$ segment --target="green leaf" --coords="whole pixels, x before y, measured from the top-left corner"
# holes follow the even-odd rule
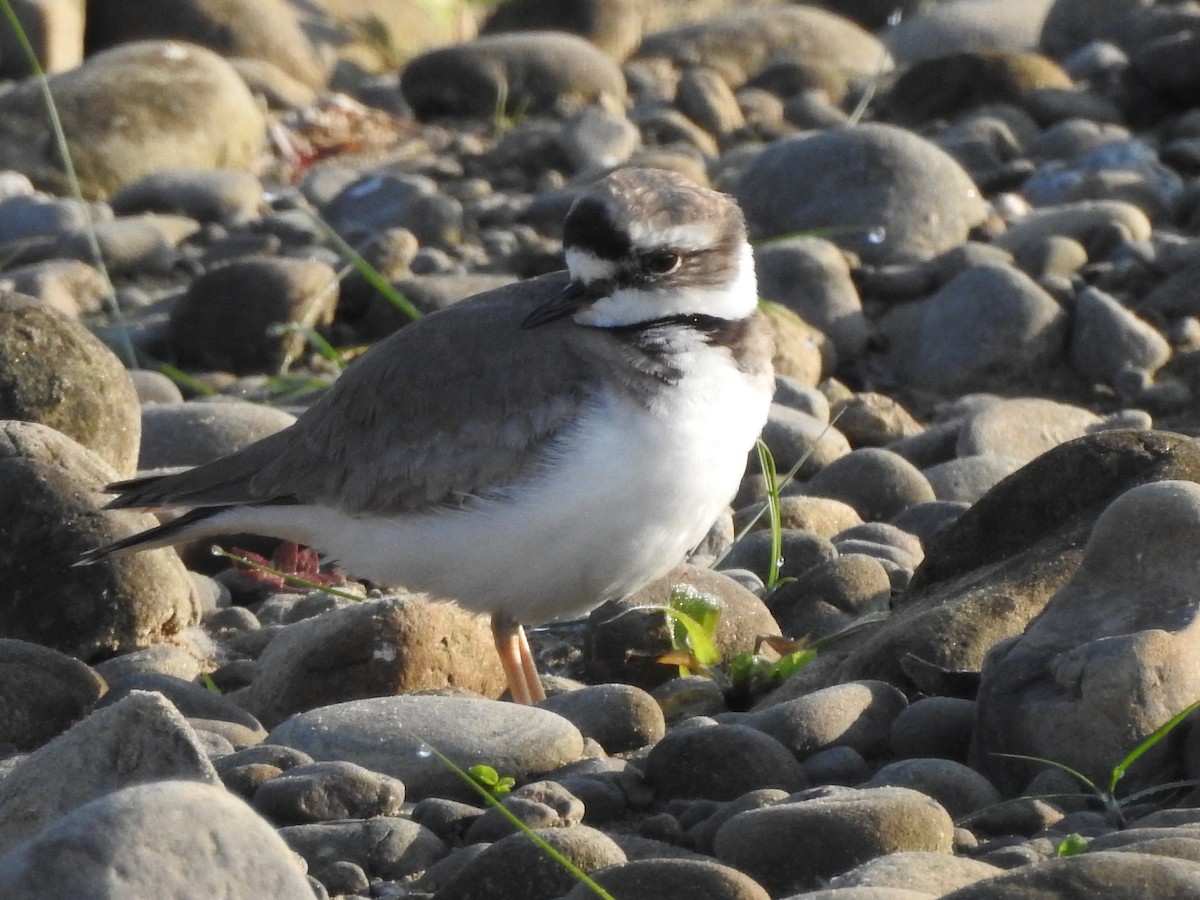
[[[201,682],[206,689],[211,693],[217,696],[223,695],[220,689],[209,675],[203,672],[200,677]]]
[[[1154,731],[1113,769],[1110,785],[1110,792],[1114,791],[1117,784],[1124,776],[1128,768],[1139,758],[1169,734],[1177,727],[1194,711],[1200,707],[1200,699],[1186,707]]]
[[[818,652],[816,648],[811,647],[786,654],[772,665],[772,675],[781,681],[786,680],[794,675],[801,669],[817,658]]]
[[[1060,858],[1074,856],[1082,853],[1086,851],[1088,846],[1087,840],[1077,833],[1072,832],[1066,835],[1058,844],[1056,850],[1056,856]]]
[[[722,610],[722,603],[715,597],[700,591],[689,585],[680,584],[672,587],[667,606],[653,606],[649,608],[662,612],[672,619],[672,647],[689,652],[699,667],[716,666],[722,660],[714,638]],[[681,666],[681,670],[686,670],[687,666]]]

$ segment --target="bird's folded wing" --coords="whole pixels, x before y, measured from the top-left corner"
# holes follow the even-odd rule
[[[114,485],[121,493],[110,506],[219,506],[248,503],[322,503],[352,514],[403,512],[458,501],[467,496],[498,493],[532,469],[547,448],[567,430],[594,389],[596,371],[570,346],[577,327],[556,323],[526,331],[520,325],[532,308],[556,295],[567,284],[565,275],[557,273],[481,294],[403,328],[368,351],[292,426],[233,454],[182,473]]]

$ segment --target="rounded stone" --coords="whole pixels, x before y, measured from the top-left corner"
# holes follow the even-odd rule
[[[182,167],[250,169],[260,160],[266,131],[264,114],[240,77],[222,57],[200,46],[167,41],[126,43],[90,56],[83,66],[49,78],[72,160],[85,195],[106,197],[149,173]],[[65,193],[69,190],[59,155],[42,151],[52,140],[42,92],[36,79],[28,78],[0,99],[0,167],[19,170],[49,190]]]
[[[965,241],[968,231],[983,220],[985,211],[981,195],[964,170],[947,153],[912,133],[893,126],[870,123],[853,128],[785,138],[775,141],[749,164],[733,189],[749,221],[752,234],[760,239],[823,229],[845,232],[829,237],[834,243],[857,254],[864,262],[877,264],[926,260]],[[808,173],[806,178],[794,178],[795,171]]]
[[[142,441],[138,469],[149,469],[200,465],[234,452],[252,443],[284,429],[295,421],[295,416],[282,410],[259,404],[238,401],[194,402],[167,402],[143,406],[141,416]]]
[[[750,791],[766,788],[779,788],[789,792],[801,789],[807,784],[801,766],[782,744],[762,731],[740,725],[714,725],[674,729],[652,748],[646,760],[645,777],[659,799],[702,798],[714,800],[730,800]],[[728,760],[738,759],[738,766],[728,766]]]
[[[401,90],[409,104],[421,119],[448,115],[492,117],[498,108],[508,113],[535,114],[560,109],[574,110],[605,98],[620,103],[625,99],[625,81],[618,66],[598,48],[577,35],[548,32],[523,32],[491,35],[427,52],[408,63],[401,75]]]
[[[579,759],[583,754],[583,738],[571,723],[545,710],[485,700],[430,695],[380,696],[323,707],[293,716],[272,731],[267,741],[300,749],[317,760],[344,760],[403,781],[410,801],[432,796],[472,799],[477,796],[429,751],[435,748],[462,767],[489,764],[501,775],[523,780]]]
[[[0,745],[24,752],[35,749],[60,733],[86,714],[105,691],[104,682],[93,670],[75,658],[40,645],[18,640],[0,639],[0,707],[6,712],[0,721]]]
[[[0,418],[37,422],[58,430],[99,455],[121,476],[129,477],[137,470],[137,454],[140,437],[140,411],[134,384],[118,358],[83,326],[26,297],[10,293],[0,297]]]
[[[869,789],[823,788],[813,792],[812,798],[785,802],[735,815],[717,833],[714,850],[718,860],[751,875],[774,896],[786,896],[797,891],[810,890],[868,860],[899,851],[951,852],[954,824],[945,809],[924,794],[903,788],[886,787]]]
[[[709,900],[768,900],[769,896],[763,887],[748,876],[734,869],[709,860],[697,859],[650,858],[634,860],[593,873],[594,880],[615,897],[653,898],[657,900],[694,900],[699,897]],[[596,894],[586,885],[577,885],[562,900],[591,900]]]
[[[888,520],[908,507],[936,499],[932,487],[919,470],[901,456],[883,448],[861,448],[833,461],[803,485],[805,494],[831,498],[847,503],[867,522]]]

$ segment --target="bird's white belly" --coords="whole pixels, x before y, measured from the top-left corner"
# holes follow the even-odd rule
[[[581,613],[606,600],[624,596],[672,569],[704,536],[735,493],[751,447],[766,418],[769,396],[722,358],[725,369],[708,376],[692,375],[665,391],[651,410],[616,398],[589,411],[574,434],[537,476],[511,488],[503,498],[471,498],[460,508],[441,508],[394,517],[352,516],[327,507],[301,506],[233,510],[220,516],[221,524],[266,532],[317,547],[353,575],[453,599],[477,611],[505,611],[520,622],[534,623]]]

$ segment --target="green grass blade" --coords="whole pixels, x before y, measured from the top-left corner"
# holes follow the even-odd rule
[[[119,319],[120,311],[112,281],[97,240],[90,206],[84,199],[80,181],[72,158],[66,136],[48,80],[35,51],[9,0],[0,0],[0,8],[25,55],[43,98],[57,150],[63,163],[68,189],[71,195],[79,204],[84,217],[85,233],[91,257],[102,278],[108,307]],[[121,330],[122,339],[120,344],[126,366],[134,369],[137,365],[136,353],[126,331]]]
[[[761,437],[756,440],[756,448],[762,472],[766,481],[767,493],[767,511],[770,519],[771,549],[769,568],[765,585],[768,590],[774,589],[778,581],[780,570],[783,564],[782,551],[782,524],[780,504],[780,485],[773,455]]]
[[[1021,760],[1040,763],[1060,770],[1074,777],[1098,795],[1104,794],[1095,783],[1085,775],[1070,767],[1055,760],[1029,755],[1010,753],[994,753],[990,754],[997,757]]]
[[[181,387],[191,391],[198,396],[216,396],[218,392],[203,382],[170,364],[163,362],[148,360],[149,365],[155,370],[165,375]]]
[[[498,811],[516,828],[538,846],[540,850],[598,896],[607,900],[615,899],[586,873],[531,829],[498,800],[487,787],[480,783],[467,772],[426,741],[423,746],[444,766],[455,774],[487,803]]]
[[[1114,791],[1117,784],[1124,776],[1128,768],[1144,754],[1169,734],[1177,727],[1194,711],[1200,707],[1200,699],[1186,707],[1154,731],[1113,769],[1110,787],[1110,792]]]
[[[422,317],[420,311],[406,298],[373,266],[352,246],[308,203],[302,201],[299,206],[310,218],[326,238],[349,262],[360,275],[395,306],[414,321]]]
[[[313,328],[298,322],[284,322],[272,327],[272,331],[276,331],[280,334],[298,334],[339,372],[344,371],[346,366],[339,353],[333,345]]]
[[[365,598],[350,592],[341,590],[330,585],[323,584],[262,564],[225,550],[215,544],[212,548],[212,554],[224,557],[242,566],[271,574],[280,578],[287,584],[313,590],[319,590],[331,595],[356,602],[360,602]]]

